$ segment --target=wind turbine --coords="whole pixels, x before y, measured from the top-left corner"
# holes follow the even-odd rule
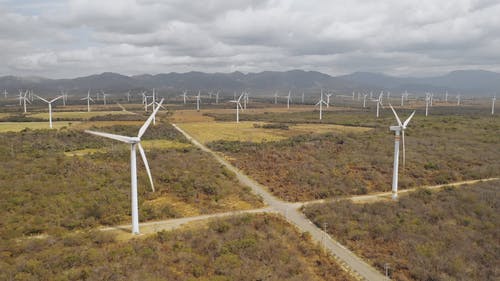
[[[425,115],[427,118],[428,114],[428,110],[430,101],[431,100],[430,95],[429,93],[426,93],[425,101],[426,103]]]
[[[249,101],[249,97],[248,92],[245,91],[243,94],[244,94],[243,99],[243,107],[246,111],[247,108],[247,105]]]
[[[103,104],[106,105],[106,97],[108,95],[103,92],[102,93],[103,99]]]
[[[414,111],[402,124],[399,118],[393,107],[389,104],[396,118],[398,125],[396,126],[390,126],[390,130],[395,132],[394,160],[393,172],[392,189],[392,199],[396,200],[398,195],[397,196],[398,188],[398,173],[399,149],[400,133],[402,134],[403,152],[403,168],[405,165],[405,151],[404,132],[408,124],[416,112]]]
[[[462,96],[458,95],[456,96],[457,102],[457,106],[459,106],[460,105],[461,97]]]
[[[112,134],[86,130],[84,131],[87,133],[120,141],[131,145],[131,155],[130,159],[131,171],[131,194],[132,228],[132,234],[139,234],[139,220],[138,203],[137,180],[136,153],[136,147],[138,148],[148,175],[151,185],[152,191],[155,191],[150,169],[145,154],[144,150],[140,144],[141,138],[149,126],[160,107],[163,102],[163,98],[159,103],[159,105],[153,112],[140,129],[136,137],[131,137]]]
[[[64,96],[60,96],[55,98],[51,100],[50,101],[43,98],[37,95],[35,95],[36,97],[45,102],[48,103],[49,111],[49,126],[51,129],[53,128],[52,123],[52,103],[59,99],[63,97]]]
[[[156,99],[155,89],[153,87],[152,96],[152,102],[147,106],[152,106],[153,110],[154,111],[155,111]],[[153,117],[153,125],[155,125],[156,124],[155,117],[154,115]]]
[[[330,100],[330,96],[331,98],[332,94],[326,94],[327,99],[326,103],[326,107],[329,108]]]
[[[315,106],[319,106],[319,120],[322,120],[322,106],[323,104],[327,105],[327,104],[323,99],[323,92],[321,89],[321,93],[320,100]]]
[[[183,103],[186,104],[187,93],[186,89],[184,92],[183,90],[183,96],[182,94],[183,98]]]
[[[243,97],[244,97],[244,93],[242,93],[237,100],[232,100],[228,102],[231,102],[236,104],[236,122],[239,123],[239,111],[240,107],[242,110],[243,108],[240,102]]]
[[[352,99],[354,102],[355,98],[355,93],[353,90],[352,95]]]
[[[200,109],[201,95],[201,91],[199,91],[197,96],[196,97],[196,108],[198,112]]]
[[[405,106],[404,105],[404,101],[405,93],[402,93],[401,98],[401,107]]]
[[[382,106],[382,102],[383,92],[381,92],[378,98],[379,99],[373,100],[375,101],[377,105],[376,112],[376,117],[379,118],[379,114],[380,106]]]
[[[7,99],[8,92],[6,90],[5,88],[3,94],[4,94],[4,98]]]
[[[27,97],[27,93],[29,92],[25,92],[25,94],[23,95],[20,94],[19,99],[22,100],[23,107],[24,109],[24,113],[28,113],[27,112],[26,102],[30,103],[31,105],[31,103]]]
[[[303,91],[302,95],[302,99],[301,100],[302,104],[304,104],[304,100],[305,96]]]
[[[90,91],[89,89],[87,97],[82,98],[81,100],[87,100],[87,104],[88,112],[90,112],[90,101],[94,102],[94,101],[90,96]]]
[[[289,91],[287,98],[287,109],[291,108],[290,107],[291,95],[291,91]]]
[[[448,101],[448,91],[446,91],[445,94],[445,103],[449,102]]]
[[[217,91],[215,95],[216,95],[216,104],[220,103],[219,102],[219,97],[220,91]]]
[[[366,108],[366,102],[367,94],[364,94],[363,99],[363,108]]]
[[[126,95],[127,97],[127,102],[130,102],[130,99],[131,95],[129,90]]]
[[[495,101],[496,103],[496,97],[495,95],[492,99],[492,104],[491,115],[494,115]]]

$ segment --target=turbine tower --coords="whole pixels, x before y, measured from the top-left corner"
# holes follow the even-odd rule
[[[87,97],[82,98],[81,100],[87,100],[87,107],[89,113],[90,111],[90,101],[94,102],[94,101],[90,96],[90,91],[89,89]]]
[[[59,99],[63,97],[64,96],[60,96],[55,98],[51,100],[50,101],[40,97],[41,96],[35,95],[36,97],[45,102],[48,103],[49,111],[49,126],[52,130],[53,127],[52,122],[52,103]]]
[[[431,100],[430,95],[429,93],[426,93],[425,101],[426,103],[425,115],[427,118],[428,114],[428,110],[430,101]]]
[[[366,108],[366,102],[367,94],[364,94],[363,99],[363,108]]]
[[[381,92],[378,98],[378,99],[375,100],[377,104],[376,113],[376,117],[379,118],[380,105],[381,106],[382,106],[382,102],[383,92]]]
[[[395,132],[394,160],[393,172],[392,189],[392,199],[396,200],[398,195],[397,196],[398,188],[398,173],[399,149],[400,133],[402,134],[403,152],[403,168],[405,165],[405,151],[404,132],[408,124],[416,112],[414,111],[402,124],[399,118],[393,107],[389,104],[396,118],[398,125],[396,126],[390,126],[390,130]]]
[[[136,153],[136,148],[138,148],[146,169],[151,185],[152,191],[155,191],[150,169],[148,162],[146,158],[144,150],[140,144],[141,138],[151,123],[155,115],[163,102],[163,98],[156,108],[140,129],[136,137],[131,137],[112,134],[93,131],[85,130],[85,132],[91,134],[116,140],[126,143],[130,144],[131,146],[130,162],[131,168],[131,192],[132,234],[139,234],[139,218],[138,203],[137,180]]]

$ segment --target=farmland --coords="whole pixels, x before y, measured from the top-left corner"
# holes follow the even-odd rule
[[[324,204],[310,205],[305,208],[304,212],[316,225],[321,226],[326,222],[328,232],[336,239],[368,260],[383,273],[385,264],[390,264],[392,280],[496,280],[500,277],[496,263],[500,259],[499,236],[498,232],[500,219],[499,181],[490,181],[469,186],[445,189],[437,192],[422,189],[401,197],[398,202],[380,202],[368,204],[356,204],[346,201]]]

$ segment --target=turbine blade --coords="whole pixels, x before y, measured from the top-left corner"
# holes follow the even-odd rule
[[[124,136],[113,134],[100,132],[88,130],[85,130],[84,132],[95,135],[112,139],[127,143],[132,143],[136,142],[136,139],[131,137]]]
[[[149,126],[164,100],[163,98],[159,103],[155,110],[153,112],[140,129],[137,137],[139,138],[143,137],[142,136],[145,132]]]
[[[414,115],[415,114],[415,110],[405,121],[403,124],[403,127],[406,128],[406,127]]]
[[[49,103],[49,101],[35,94],[36,97],[43,101],[47,103]]]
[[[149,166],[144,150],[141,145],[142,144],[138,143],[138,146],[141,157],[145,166],[146,170],[147,173],[150,181],[151,187],[153,192],[155,192],[154,184],[153,181],[151,173]]]
[[[60,96],[58,97],[57,97],[51,100],[50,103],[51,103],[63,97],[64,96]]]
[[[395,116],[399,126],[402,126],[402,124],[397,114],[391,104],[389,104],[390,107]]]

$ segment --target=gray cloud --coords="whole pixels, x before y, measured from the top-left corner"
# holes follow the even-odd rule
[[[406,1],[343,1],[315,0],[309,1],[247,0],[226,1],[140,0],[116,0],[26,1],[0,0],[0,41],[2,45],[0,75],[38,75],[52,77],[70,77],[106,71],[112,71],[128,74],[197,70],[211,72],[282,70],[297,68],[320,71],[331,74],[340,74],[355,71],[375,71],[398,75],[422,75],[437,74],[456,69],[481,68],[500,72],[500,58],[497,53],[500,43],[500,3],[493,1],[451,0],[445,1],[424,0]]]

